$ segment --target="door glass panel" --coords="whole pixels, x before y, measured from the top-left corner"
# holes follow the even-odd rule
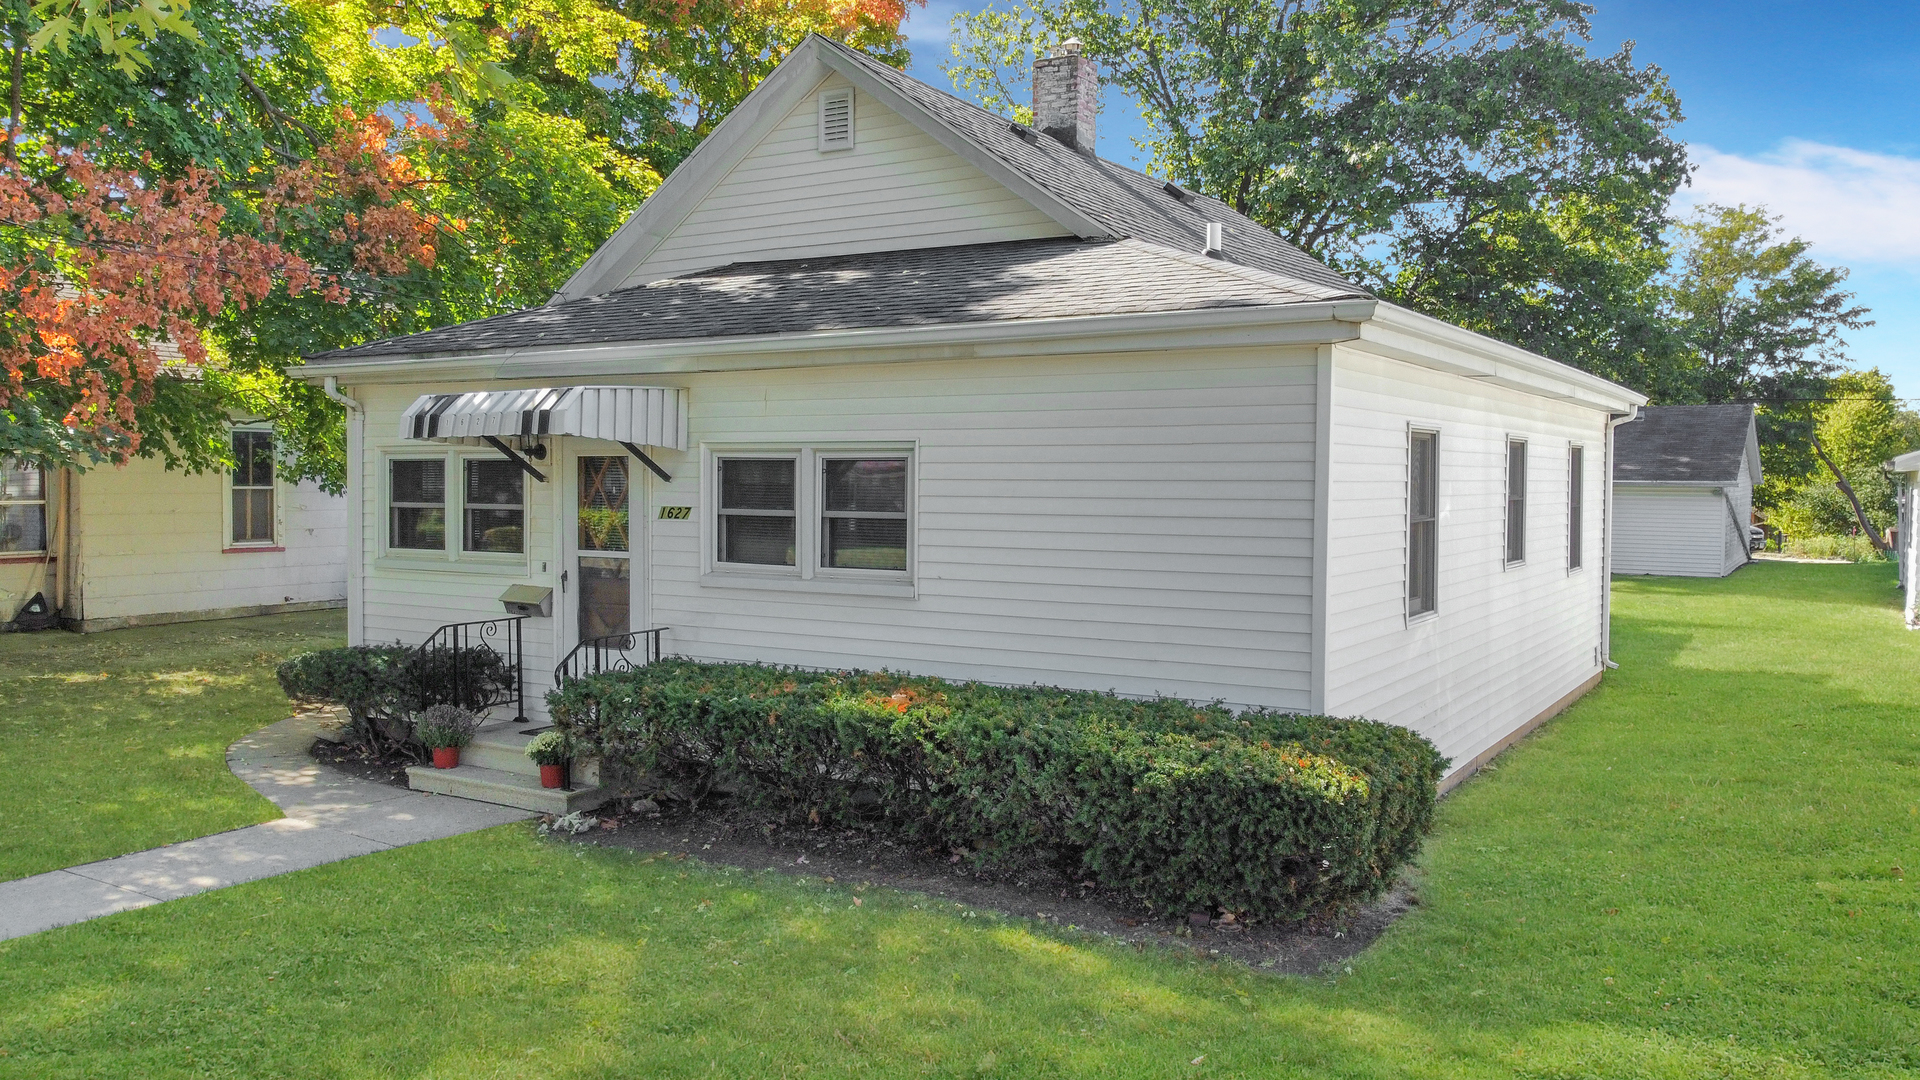
[[[594,638],[627,633],[631,630],[630,616],[631,596],[631,560],[623,557],[595,557],[581,556],[579,560],[579,639],[583,641]]]
[[[627,458],[623,456],[591,456],[579,458],[578,547],[584,551],[629,551],[629,519]]]

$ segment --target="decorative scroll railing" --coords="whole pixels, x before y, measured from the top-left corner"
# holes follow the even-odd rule
[[[525,722],[523,660],[525,615],[451,624],[439,627],[416,649],[415,660],[419,674],[420,705],[455,704],[476,712],[512,702],[517,722]]]
[[[554,669],[554,685],[559,687],[566,679],[587,677],[605,672],[625,671],[661,659],[661,637],[667,627],[656,628],[583,640],[570,651]]]

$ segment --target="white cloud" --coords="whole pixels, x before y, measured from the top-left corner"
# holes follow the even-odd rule
[[[1769,153],[1753,157],[1725,153],[1698,143],[1688,149],[1698,168],[1691,187],[1680,194],[1683,203],[1761,204],[1782,217],[1784,229],[1817,245],[1813,254],[1824,261],[1881,263],[1920,271],[1920,160],[1792,139]]]

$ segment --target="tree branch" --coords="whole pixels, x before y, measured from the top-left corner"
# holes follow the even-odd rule
[[[1851,505],[1857,520],[1878,551],[1884,554],[1890,552],[1890,545],[1865,513],[1863,506],[1848,481],[1825,451],[1816,433],[1812,438],[1812,446],[1817,456],[1833,475],[1837,486],[1846,497]]]

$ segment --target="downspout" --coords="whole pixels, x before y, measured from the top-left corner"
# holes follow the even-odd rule
[[[351,538],[347,570],[348,632],[349,644],[364,644],[364,582],[363,569],[365,537],[362,518],[364,493],[355,489],[353,483],[356,473],[363,473],[364,409],[357,400],[339,389],[337,376],[325,376],[321,387],[327,397],[343,406],[347,412],[346,458],[347,462],[348,533]]]
[[[1638,416],[1639,405],[1631,405],[1625,414],[1609,415],[1606,433],[1602,529],[1602,560],[1600,577],[1601,601],[1601,662],[1605,669],[1615,670],[1619,667],[1611,658],[1611,545],[1613,536],[1612,519],[1614,484],[1615,433],[1619,425],[1634,421]]]

